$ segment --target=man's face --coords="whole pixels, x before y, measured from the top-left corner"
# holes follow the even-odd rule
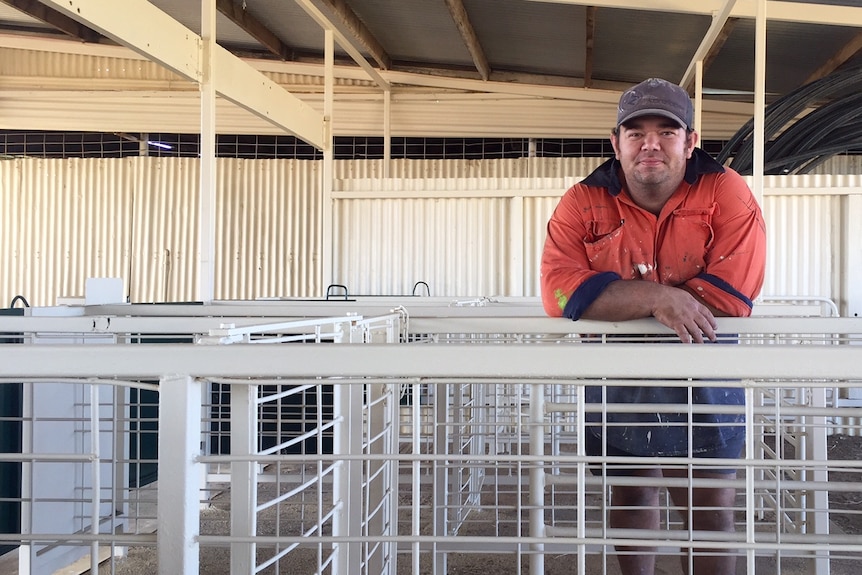
[[[689,134],[674,121],[660,116],[645,116],[634,119],[619,127],[617,135],[611,138],[616,157],[620,163],[629,186],[638,185],[652,188],[666,185],[676,187],[684,176],[687,159],[691,157],[692,151],[697,139],[697,134],[693,132]]]

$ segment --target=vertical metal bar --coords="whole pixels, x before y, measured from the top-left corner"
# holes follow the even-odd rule
[[[214,297],[215,265],[215,213],[216,193],[215,124],[216,91],[215,86],[216,14],[216,0],[201,0],[201,62],[202,80],[200,84],[201,99],[200,174],[199,229],[199,248],[200,252],[198,294],[198,300],[206,302],[212,301]]]
[[[747,464],[754,461],[755,447],[755,416],[754,411],[755,391],[753,385],[747,385],[745,389],[745,460]],[[750,544],[755,543],[755,526],[756,518],[754,474],[750,472],[750,467],[747,467],[745,478],[745,500],[746,542]],[[756,573],[755,566],[755,549],[753,544],[746,550],[747,568],[747,573]]]
[[[256,536],[257,480],[257,462],[246,457],[256,453],[258,413],[256,400],[258,393],[258,385],[230,384],[231,454],[242,458],[231,462],[231,535],[237,537]],[[256,543],[236,541],[231,543],[231,557],[230,562],[232,575],[249,574],[254,572],[256,556]]]
[[[100,472],[100,461],[99,402],[99,386],[95,384],[90,384],[90,419],[91,437],[90,446],[92,458],[91,467],[91,524],[90,531],[92,535],[98,535],[100,522],[100,493],[101,489]],[[98,573],[99,563],[99,543],[97,538],[91,543],[90,556],[90,573]]]
[[[391,89],[386,89],[383,93],[383,146],[383,178],[389,178],[391,171],[391,104],[392,96]]]
[[[756,5],[755,34],[755,67],[754,96],[754,126],[753,135],[754,139],[753,162],[753,192],[758,202],[763,206],[764,176],[765,131],[765,89],[766,67],[766,37],[767,33],[766,0],[757,0]]]
[[[200,422],[198,417],[202,396],[200,382],[191,377],[183,375],[164,376],[160,382],[159,413],[159,485],[157,501],[158,530],[157,535],[159,575],[175,575],[179,573],[199,573],[199,544],[200,498],[198,489],[203,466],[197,460],[200,448]]]
[[[411,386],[412,414],[412,452],[414,456],[412,466],[411,535],[416,538],[421,534],[420,515],[421,495],[420,470],[420,462],[418,458],[421,454],[421,418],[420,397],[422,384],[418,381]],[[413,540],[411,552],[412,575],[420,575],[420,547],[418,539]],[[432,564],[436,564],[436,552],[432,557]]]
[[[332,201],[334,162],[333,137],[334,77],[334,38],[332,29],[324,29],[325,50],[324,57],[324,133],[323,166],[321,180],[321,220],[322,255],[321,259],[323,286],[330,286],[333,282],[333,261],[334,253],[333,242],[333,208]]]
[[[448,535],[449,531],[448,516],[450,472],[445,462],[441,462],[435,459],[432,465],[434,470],[433,477],[433,533],[435,537],[443,537]],[[449,453],[450,439],[448,435],[449,383],[437,382],[434,388],[433,442],[435,455]],[[438,554],[435,542],[433,557],[433,575],[447,575],[448,554],[444,552]]]
[[[529,511],[530,537],[545,537],[544,510],[544,492],[545,486],[543,461],[533,461],[529,473],[530,478],[529,495],[530,507]],[[530,454],[536,456],[544,453],[544,384],[537,383],[530,386]],[[544,544],[531,544],[530,567],[530,575],[544,575]]]
[[[806,498],[809,502],[803,520],[806,532],[810,533],[812,529],[814,533],[828,539],[829,529],[829,506],[828,491],[822,490],[817,490],[812,493],[808,492]],[[827,461],[827,455],[826,418],[822,416],[812,416],[805,419],[806,438],[804,455],[807,460]],[[814,564],[814,571],[816,575],[829,575],[830,571],[829,549],[820,549],[815,551]],[[826,389],[822,387],[814,387],[810,389],[811,399],[811,407],[818,408],[826,408]],[[826,483],[828,479],[828,470],[823,468],[805,468],[805,480]]]
[[[577,537],[582,541],[586,538],[586,463],[580,460],[577,465]],[[576,389],[577,429],[577,457],[586,457],[585,442],[585,436],[586,432],[585,425],[586,418],[585,413],[585,385],[577,385]],[[578,545],[578,573],[586,573],[586,544],[582,542]]]
[[[349,478],[348,461],[338,461],[333,470],[333,504],[336,509],[333,519],[333,536],[347,536],[349,502],[348,484]],[[350,396],[347,385],[333,385],[333,416],[336,423],[333,438],[333,451],[334,455],[344,454],[348,453],[349,432]],[[333,575],[344,575],[349,574],[349,560],[347,544],[335,542],[333,546],[334,559],[333,568]]]

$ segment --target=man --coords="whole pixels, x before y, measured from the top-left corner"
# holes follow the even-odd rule
[[[716,341],[716,316],[748,316],[763,282],[765,262],[765,227],[759,206],[742,178],[696,147],[699,135],[693,130],[693,106],[687,93],[677,85],[653,77],[624,92],[620,99],[616,126],[610,137],[615,156],[565,193],[550,220],[541,265],[542,296],[546,314],[570,318],[618,321],[652,316],[675,331],[682,343]],[[586,445],[589,455],[739,457],[744,441],[742,414],[696,415],[691,423],[686,414],[638,414],[608,413],[606,423],[588,426]],[[659,488],[615,485],[612,493],[611,528],[659,528]],[[734,531],[734,488],[697,488],[693,490],[691,529],[710,531]],[[596,387],[587,390],[588,402],[688,404],[690,390],[685,387]],[[653,574],[655,567],[655,551],[635,548],[618,548],[618,558],[623,574]],[[692,388],[693,403],[742,405],[744,401],[741,388]],[[735,573],[735,556],[698,554],[692,559],[696,575]],[[687,477],[685,469],[606,467],[608,474],[653,477]],[[735,469],[697,467],[693,477],[735,478]],[[688,508],[688,488],[668,489],[676,505]],[[692,427],[692,444],[687,440]]]

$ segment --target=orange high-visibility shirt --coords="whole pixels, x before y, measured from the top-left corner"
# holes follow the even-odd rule
[[[748,316],[764,280],[766,241],[762,213],[750,189],[738,173],[722,166],[702,150],[696,149],[688,162],[685,178],[657,216],[637,206],[619,182],[619,163],[611,159],[565,193],[549,221],[541,265],[541,286],[544,308],[548,315],[578,319],[611,281],[640,279],[675,286],[687,286],[706,303],[732,316]]]

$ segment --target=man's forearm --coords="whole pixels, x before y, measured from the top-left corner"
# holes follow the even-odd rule
[[[609,321],[622,321],[650,317],[662,299],[668,297],[667,289],[677,289],[650,281],[638,280],[619,280],[610,283],[583,313],[581,317],[585,319]]]
[[[685,289],[642,280],[618,280],[610,283],[584,312],[581,317],[587,319],[610,321],[623,321],[653,316],[661,323],[673,329],[684,343],[694,342],[701,343],[706,338],[714,341],[716,322],[711,310]]]

